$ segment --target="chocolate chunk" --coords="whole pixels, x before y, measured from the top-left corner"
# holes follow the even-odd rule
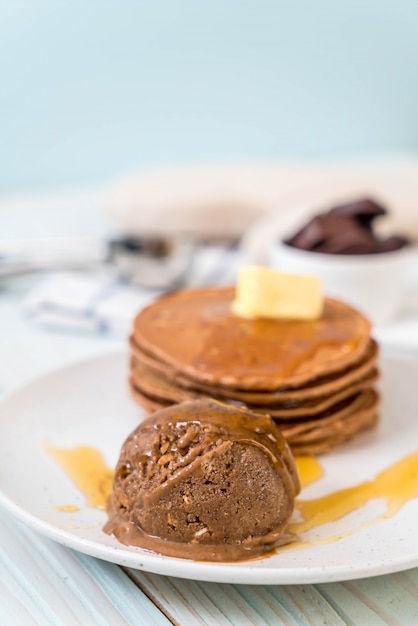
[[[372,200],[368,198],[363,198],[356,201],[342,204],[333,207],[327,212],[316,215],[301,229],[294,235],[283,242],[287,245],[305,250],[334,254],[369,254],[394,251],[409,244],[408,238],[395,235],[382,241],[373,233],[373,220],[377,217],[388,214],[386,208]]]
[[[407,238],[400,236],[394,235],[384,240],[379,242],[378,247],[378,252],[386,252],[398,250],[406,246],[409,242]]]
[[[353,220],[344,216],[326,214],[322,214],[316,216],[303,228],[286,243],[295,247],[307,250],[314,250],[318,249],[327,241],[339,233],[351,230],[356,229],[356,225]]]
[[[366,228],[371,229],[372,222],[376,217],[386,215],[387,211],[386,208],[372,200],[367,198],[363,198],[356,201],[342,204],[334,207],[329,211],[328,215],[337,215],[344,216],[355,219],[360,225]]]
[[[316,251],[332,254],[368,254],[378,251],[378,243],[369,231],[358,229],[347,230],[336,234],[323,243]]]

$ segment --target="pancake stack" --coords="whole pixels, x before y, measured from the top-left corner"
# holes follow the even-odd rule
[[[300,455],[325,452],[377,423],[379,398],[376,390],[378,348],[370,333],[370,323],[359,311],[339,301],[325,298],[323,315],[317,320],[302,321],[278,319],[245,319],[232,313],[231,307],[235,294],[233,286],[180,290],[162,297],[139,313],[135,320],[130,344],[131,354],[130,389],[135,400],[149,413],[182,401],[209,397],[225,403],[245,407],[255,413],[266,413],[272,416],[290,445],[294,454]]]

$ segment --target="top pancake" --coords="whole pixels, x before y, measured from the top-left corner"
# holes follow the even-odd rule
[[[196,289],[186,289],[163,296],[140,312],[135,319],[133,337],[139,348],[194,380],[234,388],[271,391],[280,387],[297,387],[326,374],[330,374],[346,367],[362,357],[368,346],[370,334],[370,322],[355,309],[339,301],[326,298],[323,315],[317,320],[308,321],[261,319],[252,320],[239,317],[231,312],[231,305],[235,295],[235,287],[212,287]]]

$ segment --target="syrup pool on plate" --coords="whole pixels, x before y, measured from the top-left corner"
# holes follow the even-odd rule
[[[102,454],[97,449],[87,446],[79,446],[72,449],[65,449],[46,444],[46,449],[52,458],[57,462],[79,490],[86,497],[86,505],[104,509],[112,489],[114,471],[105,464]],[[59,509],[65,512],[72,511],[70,503]]]

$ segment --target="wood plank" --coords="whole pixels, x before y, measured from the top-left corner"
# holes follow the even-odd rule
[[[134,625],[143,626],[162,625],[170,623],[161,612],[116,565],[72,551],[35,533],[0,510],[0,533],[1,537],[0,558],[0,624],[18,624],[22,626],[31,626],[35,624],[62,626],[77,624],[101,626],[119,626]]]
[[[316,586],[332,606],[338,611],[349,626],[357,626],[361,623],[373,625],[402,626],[410,626],[418,624],[418,567],[411,570],[394,574],[338,583],[330,583]]]
[[[176,624],[191,624],[202,625],[215,623],[221,626],[229,624],[254,625],[272,624],[280,626],[314,626],[325,623],[329,626],[358,626],[363,623],[372,626],[410,626],[418,624],[418,568],[406,572],[354,581],[313,585],[266,586],[248,585],[234,585],[198,582],[160,576],[127,569],[129,575],[143,591],[161,606],[162,611]]]
[[[163,577],[129,569],[128,573],[141,589],[162,606],[162,610],[177,624],[194,624],[198,625],[215,624],[221,626],[229,624],[237,624],[241,626],[270,624],[280,626],[308,626],[326,623],[330,626],[343,626],[345,622],[328,602],[324,596],[311,585],[277,586],[238,585],[208,583],[183,580],[171,577]]]

